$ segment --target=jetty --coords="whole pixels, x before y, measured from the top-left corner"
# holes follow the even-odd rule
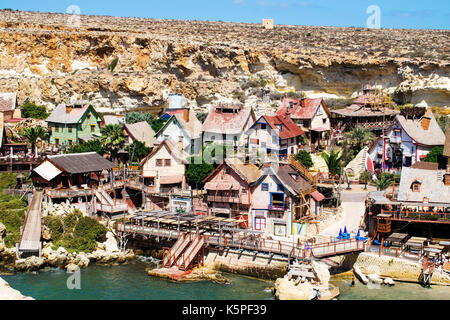
[[[40,256],[41,248],[41,207],[43,196],[43,191],[34,190],[32,198],[31,203],[28,210],[22,230],[22,232],[18,248],[18,252],[19,256],[30,255],[36,254]]]

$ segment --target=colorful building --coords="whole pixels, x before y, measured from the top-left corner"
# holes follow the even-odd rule
[[[386,135],[378,138],[371,146],[368,151],[370,156],[374,163],[376,168],[382,171],[399,171],[404,167],[409,167],[415,163],[422,160],[430,152],[433,147],[440,146],[444,146],[445,140],[445,136],[430,109],[419,117],[410,117],[406,115],[397,115],[393,123],[388,129]]]
[[[82,102],[78,102],[71,105],[60,104],[46,120],[51,134],[50,139],[50,144],[61,145],[69,145],[78,144],[81,140],[85,141],[100,136],[100,124],[102,123],[102,119],[100,116],[91,105]]]
[[[305,132],[301,129],[287,116],[283,118],[279,116],[268,116],[266,115],[259,118],[246,133],[248,137],[248,146],[249,154],[256,150],[265,154],[274,154],[281,159],[285,158],[289,155],[293,155],[297,153],[301,147],[301,137]]]

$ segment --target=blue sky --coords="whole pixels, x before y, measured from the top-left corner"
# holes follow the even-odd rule
[[[365,10],[371,5],[377,5],[381,11],[381,28],[388,28],[449,29],[450,13],[450,0],[434,0],[428,1],[408,0],[164,0],[149,0],[145,1],[129,0],[124,1],[86,0],[39,1],[33,0],[1,0],[0,8],[48,12],[65,12],[70,5],[77,5],[83,14],[169,19],[203,20],[260,23],[262,18],[273,18],[276,24],[305,25],[318,26],[345,26],[366,27],[366,22],[369,17]]]

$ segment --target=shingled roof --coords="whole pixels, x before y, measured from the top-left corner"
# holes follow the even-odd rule
[[[69,113],[66,112],[66,104],[59,104],[56,108],[52,113],[46,120],[47,122],[60,123],[71,124],[78,123],[82,117],[88,109],[90,105],[86,104],[81,106],[73,106]]]
[[[450,158],[450,126],[446,131],[446,135],[444,148],[443,155]]]
[[[256,119],[252,108],[248,107],[240,106],[228,106],[220,105],[214,107],[209,111],[208,115],[203,124],[203,132],[207,132],[227,134],[240,134],[243,130],[247,122],[251,121],[252,124]],[[227,108],[236,110],[238,112],[223,112],[222,110]]]
[[[400,201],[419,202],[423,202],[424,198],[428,198],[430,203],[446,203],[450,204],[450,186],[447,186],[443,183],[445,170],[429,170],[404,167],[401,173],[401,178],[399,188],[398,196],[397,200]],[[412,184],[417,181],[421,185],[418,192],[412,192]]]
[[[311,119],[315,116],[320,105],[324,105],[324,110],[330,117],[330,112],[326,106],[323,98],[306,99],[296,100],[298,99],[284,98],[282,107],[277,111],[277,115],[283,118],[288,114],[293,119]],[[292,105],[292,108],[289,106]]]
[[[295,124],[289,117],[283,118],[279,116],[261,116],[259,119],[264,118],[271,128],[276,131],[276,132],[281,139],[287,139],[296,137],[300,136],[305,133],[302,129]],[[282,131],[280,131],[280,125],[284,126],[283,127]]]
[[[48,156],[47,159],[49,161],[62,171],[72,174],[80,173],[97,172],[114,168],[115,164],[108,160],[102,157],[95,152],[89,152],[87,153],[83,153],[69,154]]]
[[[16,93],[0,93],[0,112],[11,111],[15,109],[16,107]]]
[[[432,112],[429,109],[426,114],[420,119],[414,119],[406,118],[401,115],[397,115],[396,119],[408,135],[419,144],[429,146],[443,146],[445,143],[445,136],[442,130],[436,120]],[[430,118],[430,123],[428,129],[426,130],[422,127],[421,122],[425,117]]]
[[[155,133],[149,124],[145,121],[141,121],[133,124],[124,124],[125,129],[129,135],[133,140],[137,140],[143,143],[148,147],[153,147],[154,145],[154,137]]]
[[[249,184],[256,182],[260,177],[262,173],[260,169],[255,165],[251,163],[246,163],[242,162],[239,158],[227,158],[226,160],[225,158],[225,163],[237,173],[243,180]]]
[[[352,104],[351,106],[341,109],[339,109],[331,111],[332,113],[344,116],[353,117],[361,117],[382,116],[384,115],[389,116],[393,116],[399,114],[399,111],[392,109],[385,108],[383,111],[379,110],[372,110],[361,105],[356,104]]]

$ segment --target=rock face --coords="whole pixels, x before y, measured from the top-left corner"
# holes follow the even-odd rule
[[[122,18],[95,16],[79,16],[80,24],[72,25],[73,15],[25,12],[2,10],[0,17],[0,90],[17,92],[19,105],[28,100],[53,108],[59,103],[75,99],[88,99],[99,112],[124,112],[132,110],[146,110],[157,113],[167,106],[168,92],[181,92],[193,109],[205,111],[214,102],[238,99],[256,107],[259,114],[276,110],[282,92],[300,90],[311,96],[319,94],[337,98],[350,98],[364,84],[381,80],[400,103],[417,103],[424,100],[431,106],[444,106],[448,104],[450,83],[449,77],[450,65],[447,50],[450,34],[447,30],[407,30],[286,26],[277,25],[273,30],[268,30],[257,24]],[[110,63],[118,61],[114,69]],[[263,88],[270,89],[267,95]]]
[[[44,264],[45,263],[44,259],[34,256],[32,256],[25,259],[19,259],[15,261],[15,270],[18,271],[27,271],[25,272],[35,271],[39,270]]]
[[[314,273],[320,284],[324,286],[328,286],[330,278],[330,273],[326,265],[323,263],[312,261],[311,264],[313,273]]]
[[[9,285],[6,281],[1,278],[0,279],[0,300],[35,300],[32,298],[23,296],[19,291],[12,288]]]
[[[6,234],[6,228],[4,224],[2,223],[0,223],[0,241]]]

